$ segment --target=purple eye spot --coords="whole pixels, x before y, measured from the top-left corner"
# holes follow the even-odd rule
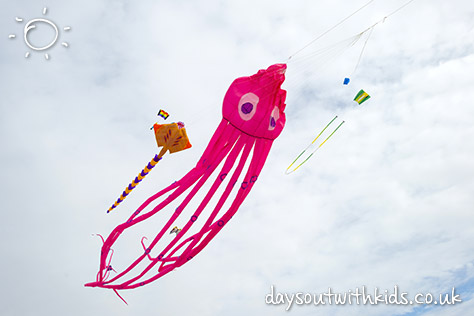
[[[253,104],[249,102],[244,103],[241,107],[241,111],[245,114],[249,114],[253,109]]]
[[[275,127],[276,125],[275,119],[272,117],[271,116],[270,125],[271,127]]]

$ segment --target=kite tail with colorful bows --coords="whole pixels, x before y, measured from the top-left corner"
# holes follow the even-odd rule
[[[138,175],[128,186],[114,204],[108,209],[107,213],[108,213],[118,206],[128,195],[145,177],[155,166],[162,158],[168,148],[164,147],[148,164]]]

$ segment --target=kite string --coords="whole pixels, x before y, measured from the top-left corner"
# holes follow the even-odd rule
[[[386,19],[397,13],[397,12],[401,10],[415,0],[410,0],[404,3],[404,4],[393,11],[366,29],[362,32],[360,33],[362,34],[374,28],[377,24],[384,23]]]
[[[371,0],[365,4],[361,7],[339,22],[321,34],[303,47],[288,57],[284,63],[287,63],[296,55],[330,32],[349,19],[363,9],[376,0]],[[387,15],[382,19],[378,21],[357,35],[353,37],[354,39],[353,45],[358,41],[363,34],[370,30],[372,34],[373,29],[377,24],[382,23],[388,18],[395,14],[401,10],[415,0],[409,0],[399,7]],[[200,117],[202,117],[202,111],[199,111],[199,118],[187,123],[188,127],[194,126],[196,122],[200,121]],[[368,38],[365,43],[356,66],[353,71],[354,74],[359,64],[365,49],[366,44],[368,40]],[[318,52],[314,53],[314,52],[302,57],[303,59],[307,59],[312,58],[312,54],[318,55]],[[304,70],[308,68],[303,66],[301,69]],[[208,113],[212,111],[210,109],[206,111]],[[302,59],[298,60],[302,62]],[[194,118],[197,115],[193,115]]]
[[[295,56],[321,38],[325,35],[333,30],[353,16],[376,0],[371,0],[361,7],[339,22],[332,27],[327,30],[311,41],[303,47],[288,57],[287,62]],[[387,15],[383,18],[372,25],[362,32],[360,33],[361,35],[366,32],[374,28],[377,24],[385,22],[385,20],[398,12],[415,0],[409,0],[399,7]]]
[[[289,56],[288,60],[289,60],[296,55],[308,47],[321,38],[325,35],[333,30],[350,18],[369,5],[376,0],[371,0],[342,20],[327,30],[311,41],[303,47],[291,55]]]
[[[354,74],[357,69],[359,65],[366,47],[368,40],[369,40],[376,25],[381,24],[379,23],[384,23],[386,19],[395,14],[415,0],[408,0],[410,1],[406,2],[401,6],[387,15],[359,34],[361,36],[365,33],[369,31],[370,31],[364,43],[360,54],[356,65],[351,75]]]
[[[393,15],[404,8],[404,7],[408,5],[412,2],[416,0],[410,0],[404,4],[400,7],[395,10],[388,15],[383,18],[382,21],[385,21],[385,19]]]
[[[369,40],[375,26],[374,24],[374,26],[370,28],[370,33],[369,33],[367,38],[364,43],[362,49],[355,67],[351,75],[349,76],[352,76],[356,71],[360,63],[364,52],[368,41]],[[362,32],[361,35],[363,34]]]

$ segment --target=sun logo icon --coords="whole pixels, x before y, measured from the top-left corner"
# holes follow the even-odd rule
[[[23,30],[23,38],[25,43],[28,47],[34,51],[42,52],[48,50],[54,46],[58,41],[60,34],[58,26],[52,21],[43,17],[39,18],[35,18],[28,21],[26,23]],[[38,29],[45,30],[44,26],[53,30],[54,32],[54,37],[49,38],[47,42],[40,45],[36,43],[33,44],[31,39],[29,35],[31,31]],[[16,17],[15,20],[19,23],[23,23],[24,18]],[[71,26],[66,26],[62,29],[67,32],[71,30]],[[68,48],[69,44],[66,42],[62,42],[62,47]],[[17,37],[15,34],[10,34],[9,38],[13,40]],[[45,7],[42,12],[44,17],[47,13],[47,8]],[[50,56],[47,52],[44,56],[46,60],[49,60]],[[25,58],[28,58],[30,55],[30,51],[26,51]],[[42,38],[46,38],[46,37],[43,31]],[[36,27],[40,25],[42,27]]]

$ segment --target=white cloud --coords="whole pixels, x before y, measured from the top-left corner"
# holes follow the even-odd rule
[[[14,16],[32,17],[42,12],[42,6],[32,1],[5,3],[0,13],[1,44],[0,57],[0,101],[2,222],[0,236],[3,315],[37,315],[101,313],[128,314],[184,313],[201,315],[284,314],[284,307],[265,306],[264,299],[273,283],[280,291],[320,292],[330,287],[343,291],[364,285],[390,289],[396,284],[412,294],[421,291],[441,292],[472,280],[474,221],[472,211],[474,182],[472,109],[474,7],[470,1],[417,1],[376,27],[349,86],[342,86],[342,78],[352,72],[361,49],[360,43],[323,67],[317,57],[308,61],[302,74],[288,66],[287,127],[276,141],[257,185],[231,222],[197,258],[162,279],[139,290],[121,292],[131,305],[125,308],[111,291],[83,288],[83,284],[94,279],[98,264],[100,241],[90,233],[107,234],[145,198],[182,175],[196,163],[220,119],[222,97],[232,80],[283,60],[364,3],[336,1],[257,1],[143,2],[105,1],[49,1],[47,14],[58,23],[73,27],[67,38],[70,48],[57,47],[51,53],[51,61],[33,53],[26,61],[21,38],[7,39],[10,32],[22,33]],[[133,177],[157,151],[149,129],[160,107],[171,113],[171,119],[186,122],[193,149],[166,157],[112,216],[104,212]],[[376,2],[319,42],[322,46],[353,36],[404,2]],[[302,168],[288,177],[283,174],[288,165],[335,114],[347,122]],[[337,315],[393,315],[411,312],[410,307],[346,307],[328,308],[306,306],[291,309],[294,315],[332,314]],[[468,300],[457,306],[430,310],[425,315],[464,315],[473,302]],[[362,87],[373,97],[361,106],[355,106],[352,97]]]

